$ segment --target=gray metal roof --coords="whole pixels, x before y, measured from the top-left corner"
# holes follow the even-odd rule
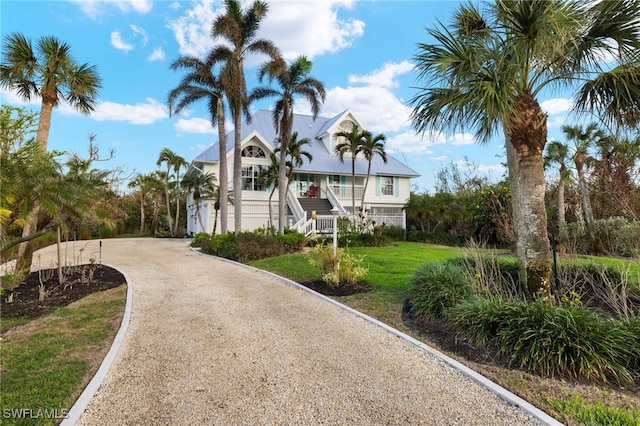
[[[318,117],[315,121],[312,116],[295,114],[293,124],[293,132],[298,132],[298,139],[307,138],[312,142],[304,148],[312,155],[312,162],[305,162],[302,167],[294,168],[296,172],[320,174],[351,174],[351,158],[348,153],[344,158],[344,162],[340,161],[339,157],[331,154],[319,137],[327,132],[331,126],[337,122],[344,114],[344,112],[335,117],[329,118]],[[272,151],[275,147],[276,134],[273,124],[272,111],[261,110],[253,113],[251,123],[244,123],[241,129],[241,136],[243,141],[255,131],[269,145]],[[379,156],[374,156],[371,167],[371,175],[385,175],[411,177],[419,177],[418,173],[388,154],[386,165]],[[193,162],[219,162],[219,149],[216,142],[195,158]],[[356,175],[366,175],[368,163],[364,158],[356,158],[355,171]],[[227,134],[227,152],[231,152],[233,148],[234,132],[230,130]]]

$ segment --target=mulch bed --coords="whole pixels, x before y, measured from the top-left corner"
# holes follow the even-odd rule
[[[125,276],[114,268],[102,265],[91,265],[87,264],[63,269],[64,281],[61,285],[58,281],[57,269],[49,269],[31,273],[24,278],[20,285],[11,290],[6,290],[2,293],[0,308],[0,318],[6,318],[24,317],[35,318],[51,311],[57,307],[65,306],[92,293],[117,287],[126,283]],[[44,301],[39,301],[39,287],[41,280],[45,287],[46,295]],[[12,294],[13,301],[9,302]]]

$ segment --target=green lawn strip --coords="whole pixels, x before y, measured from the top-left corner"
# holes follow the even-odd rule
[[[121,322],[126,296],[126,285],[118,288],[99,293],[95,293],[67,307],[57,309],[50,314],[17,327],[4,336],[2,344],[2,360],[1,405],[3,409],[2,425],[27,424],[47,425],[60,423],[60,419],[46,418],[51,416],[37,415],[45,410],[63,415],[63,410],[69,410],[98,368],[110,346]],[[30,410],[30,416],[37,417],[28,419],[7,415],[7,410]]]
[[[624,408],[607,406],[600,402],[590,403],[586,401],[579,395],[568,396],[566,399],[550,398],[545,401],[552,407],[575,421],[588,426],[617,426],[640,425],[640,408],[636,407],[630,407]]]

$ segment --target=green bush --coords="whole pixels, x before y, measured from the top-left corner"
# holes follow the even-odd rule
[[[412,306],[411,310],[416,316],[424,318],[436,318],[442,316],[446,310],[467,299],[472,295],[471,286],[462,266],[454,262],[428,262],[420,266],[415,272],[411,279],[408,291],[408,296]]]
[[[282,235],[278,235],[262,230],[255,232],[245,232],[237,235],[230,232],[226,234],[214,235],[210,240],[211,242],[210,247],[206,247],[206,239],[201,249],[204,252],[244,263],[249,263],[263,258],[272,257],[300,250],[304,244],[304,235],[297,233],[289,233]]]
[[[391,225],[384,227],[384,228],[381,232],[381,234],[394,241],[404,241],[407,239],[406,230],[401,226]],[[375,228],[376,230],[379,228]],[[374,233],[376,233],[375,231],[374,229]]]
[[[210,241],[212,237],[209,233],[203,232],[198,232],[194,237],[191,243],[192,248],[193,247],[202,247],[205,242],[210,242]]]
[[[612,217],[607,219],[601,219],[596,221],[596,227],[599,238],[603,246],[605,253],[611,256],[636,257],[640,257],[640,238],[637,237],[640,235],[640,222],[627,219],[623,217]]]
[[[281,241],[287,248],[289,250],[299,251],[305,246],[306,240],[305,235],[299,232],[290,230],[285,230],[285,233],[277,235],[277,239]]]
[[[430,232],[413,229],[406,232],[406,237],[407,241],[419,242],[431,244],[454,246],[459,246],[465,243],[465,238],[457,236],[444,232]]]
[[[526,369],[548,376],[562,375],[581,379],[622,382],[632,382],[633,378],[627,366],[630,359],[637,358],[637,346],[629,343],[638,338],[624,322],[601,317],[595,310],[580,306],[553,306],[549,301],[542,299],[531,302],[501,302],[497,299],[477,299],[457,305],[448,311],[448,319],[461,334],[479,344],[485,344],[496,348],[503,354],[510,357]]]

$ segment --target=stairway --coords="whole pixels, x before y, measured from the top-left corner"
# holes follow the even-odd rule
[[[320,216],[329,215],[333,214],[331,212],[332,206],[328,199],[318,198],[298,198],[298,200],[303,209],[310,215],[312,211],[316,211],[316,214]]]

